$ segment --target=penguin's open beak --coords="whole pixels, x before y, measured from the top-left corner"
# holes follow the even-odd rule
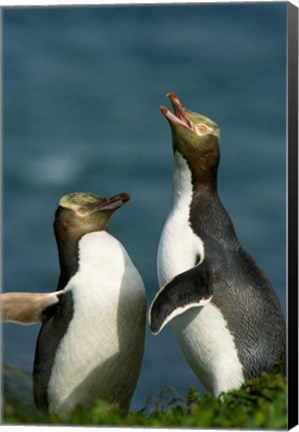
[[[166,95],[170,98],[174,110],[174,114],[170,111],[164,106],[161,106],[160,109],[163,114],[170,123],[170,124],[174,123],[175,124],[180,124],[192,130],[192,123],[188,118],[184,109],[176,94],[171,92]]]
[[[120,194],[112,197],[108,199],[99,205],[98,205],[90,212],[93,213],[103,211],[113,211],[127,203],[130,199],[130,195],[126,193],[122,193]]]

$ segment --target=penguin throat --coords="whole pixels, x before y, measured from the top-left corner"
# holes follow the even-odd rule
[[[75,275],[79,268],[79,238],[72,238],[65,241],[57,241],[59,256],[60,270],[61,270],[59,279],[58,284],[57,290],[62,290],[67,284],[71,277]]]
[[[173,207],[180,206],[178,207],[190,208],[192,200],[193,192],[193,188],[192,173],[187,161],[179,151],[175,151],[174,156],[174,165],[173,188],[173,201],[172,203]]]
[[[173,192],[174,200],[179,199],[187,194],[191,195],[204,200],[210,195],[217,194],[217,171],[218,165],[216,165],[214,169],[205,167],[205,160],[198,159],[190,160],[179,151],[175,149],[174,156],[174,169]]]

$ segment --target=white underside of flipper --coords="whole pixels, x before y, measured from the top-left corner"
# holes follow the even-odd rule
[[[156,335],[160,333],[166,325],[170,322],[176,317],[182,314],[183,314],[190,309],[205,306],[211,301],[212,296],[201,300],[197,302],[189,303],[188,305],[180,307],[177,307],[174,311],[169,314],[158,331],[152,331],[153,334]],[[163,289],[163,286],[159,291],[155,297],[149,310],[149,320],[151,326],[151,313],[152,307],[157,297]]]
[[[191,367],[205,387],[217,396],[222,392],[239,387],[244,381],[242,366],[239,360],[233,337],[221,312],[212,302],[208,301],[206,305],[189,308],[183,312],[173,313],[171,323],[182,350]],[[192,181],[191,172],[186,161],[180,153],[176,152],[173,189],[173,201],[171,210],[164,226],[159,245],[157,263],[159,283],[161,287],[167,283],[177,275],[193,267],[199,255],[201,263],[205,258],[203,241],[192,231],[189,221],[189,214],[192,197]]]
[[[79,271],[69,282],[65,289],[72,292],[74,303],[74,314],[67,331],[59,346],[53,367],[48,390],[50,410],[65,418],[77,403],[87,407],[100,397],[107,396],[112,403],[122,408],[128,408],[132,394],[135,388],[141,365],[144,345],[145,311],[146,305],[144,285],[140,276],[122,245],[113,237],[104,231],[84,235],[79,244]]]

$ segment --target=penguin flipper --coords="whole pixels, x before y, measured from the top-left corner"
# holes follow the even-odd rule
[[[55,305],[59,302],[59,296],[60,292],[46,293],[13,292],[5,293],[0,295],[1,321],[7,321],[26,325],[35,324],[41,322],[45,317],[48,309]]]
[[[213,288],[211,275],[207,264],[204,262],[195,267],[178,275],[160,289],[153,301],[149,310],[149,321],[151,330],[153,334],[158,334],[168,322],[169,322],[176,316],[180,315],[190,308],[203,306],[210,302],[213,296]]]

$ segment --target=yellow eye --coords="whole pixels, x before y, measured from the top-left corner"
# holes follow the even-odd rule
[[[197,132],[201,135],[202,135],[208,132],[208,127],[204,124],[199,124],[196,126]]]
[[[77,213],[83,216],[84,215],[87,213],[87,209],[84,207],[81,207],[77,208]]]

